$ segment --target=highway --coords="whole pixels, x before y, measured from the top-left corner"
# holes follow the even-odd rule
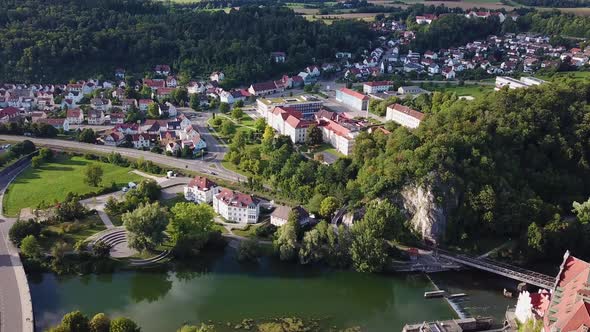
[[[140,150],[84,143],[55,139],[37,138],[21,136],[5,135],[0,135],[0,140],[17,141],[30,140],[36,145],[40,145],[58,149],[70,149],[82,152],[86,152],[104,154],[115,152],[120,153],[122,156],[134,159],[144,158],[162,166],[168,166],[172,168],[185,169],[205,174],[210,174],[223,179],[236,182],[241,181],[246,181],[247,178],[239,174],[224,168],[221,164],[224,153],[224,148],[217,145],[215,140],[208,132],[203,131],[203,136],[207,143],[213,151],[208,154],[204,160],[194,160],[182,159]],[[199,127],[202,131],[206,127]],[[209,145],[211,141],[213,144]]]
[[[8,233],[10,228],[16,219],[12,218],[8,218],[1,215],[2,207],[2,198],[5,189],[12,180],[24,169],[29,165],[28,161],[21,166],[1,176],[0,177],[0,276],[0,331],[5,332],[16,331],[33,332],[33,316],[31,298],[25,273],[19,256],[16,249],[8,238]]]

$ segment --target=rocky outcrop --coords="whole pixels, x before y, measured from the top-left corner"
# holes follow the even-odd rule
[[[444,234],[450,209],[457,206],[455,197],[449,197],[450,190],[440,190],[442,185],[436,185],[436,191],[433,184],[422,184],[409,184],[403,187],[400,192],[401,200],[401,205],[409,218],[409,226],[425,240],[437,243],[441,240]],[[447,203],[440,203],[437,195],[441,195],[446,199],[442,200]]]

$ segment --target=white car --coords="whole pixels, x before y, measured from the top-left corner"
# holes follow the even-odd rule
[[[128,191],[128,187],[124,187],[121,189],[124,193]]]

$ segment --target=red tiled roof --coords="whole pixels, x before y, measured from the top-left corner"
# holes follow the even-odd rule
[[[381,86],[391,86],[392,84],[392,82],[388,81],[377,81],[373,82],[365,82],[364,85],[367,85],[372,87]]]
[[[252,84],[252,89],[253,87],[254,91],[263,91],[272,90],[276,88],[276,86],[274,82],[272,81],[269,82],[257,83]]]
[[[425,115],[422,113],[418,111],[412,109],[406,106],[400,105],[402,104],[395,104],[391,106],[390,106],[393,110],[406,114],[419,120],[423,119]]]
[[[76,117],[74,118],[79,118],[82,113],[81,109],[77,108],[75,109],[67,110],[66,116],[69,118]]]
[[[216,183],[204,177],[198,176],[197,176],[191,180],[188,185],[188,187],[197,188],[200,190],[210,189],[213,187],[217,186]]]
[[[235,192],[231,190],[226,188],[222,188],[220,192],[216,196],[217,199],[223,202],[227,205],[230,205],[244,208],[256,202],[254,198],[250,195],[239,192]]]
[[[340,88],[339,90],[343,93],[344,93],[353,97],[364,100],[369,99],[369,97],[363,94],[353,90],[346,88]]]

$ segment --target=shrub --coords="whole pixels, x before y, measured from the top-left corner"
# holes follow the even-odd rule
[[[36,222],[32,219],[30,219],[25,221],[21,220],[17,221],[9,230],[9,238],[11,242],[17,246],[20,246],[22,240],[26,237],[30,235],[37,237],[39,236],[41,231],[41,227],[39,223]]]

